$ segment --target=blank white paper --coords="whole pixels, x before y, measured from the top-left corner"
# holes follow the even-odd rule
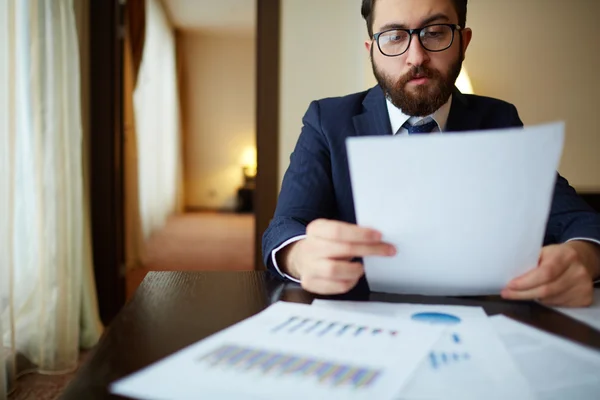
[[[500,315],[489,317],[495,329],[534,390],[538,399],[549,400],[578,399],[576,400],[596,400],[600,398],[600,352],[582,346]]]
[[[594,289],[594,298],[593,303],[590,307],[576,308],[559,307],[553,308],[556,310],[569,316],[594,328],[600,331],[600,289]]]
[[[480,307],[388,303],[378,302],[359,302],[315,300],[312,306],[333,308],[341,310],[364,312],[373,315],[387,315],[406,321],[420,321],[431,324],[440,324],[448,327],[445,333],[436,344],[402,391],[398,399],[414,400],[423,399],[467,400],[492,399],[531,399],[535,398],[529,385],[495,332],[484,310]]]
[[[356,399],[390,399],[395,397],[414,370],[443,333],[444,328],[421,325],[387,318],[314,307],[308,305],[279,302],[256,315],[176,353],[161,361],[115,383],[110,387],[113,393],[135,398],[152,399],[230,398],[293,399],[333,398]]]
[[[434,295],[473,295],[498,294],[510,280],[535,267],[542,245],[563,144],[564,123],[556,123],[533,127],[437,135],[352,137],[347,140],[347,147],[357,224],[381,230],[384,240],[396,246],[398,253],[393,257],[364,257],[366,276],[372,291]]]

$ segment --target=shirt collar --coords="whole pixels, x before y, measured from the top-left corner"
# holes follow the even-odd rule
[[[441,133],[445,131],[453,95],[450,95],[448,101],[432,114],[424,117],[412,117],[405,114],[398,108],[392,104],[390,100],[386,98],[386,103],[391,125],[392,134],[396,134],[402,126],[402,125],[408,121],[413,125],[426,118],[430,117],[435,120]]]

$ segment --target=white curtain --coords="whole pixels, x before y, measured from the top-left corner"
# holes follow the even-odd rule
[[[36,365],[40,373],[62,373],[76,369],[80,345],[88,348],[98,340],[101,330],[95,300],[96,295],[91,275],[92,267],[87,210],[85,205],[83,165],[79,48],[72,0],[0,0],[0,53],[2,57],[0,69],[0,208],[0,298],[2,354],[21,353]],[[0,397],[6,394],[5,380],[0,368]],[[0,362],[1,368],[15,366],[9,362]]]
[[[180,142],[180,115],[176,61],[175,33],[159,0],[148,0],[146,8],[146,33],[143,54],[134,95],[134,108],[138,157],[139,211],[143,240],[147,239],[157,229],[161,228],[168,216],[181,210],[181,186],[182,166]]]
[[[14,83],[9,77],[9,72],[12,68],[9,62],[9,57],[14,50],[9,45],[13,38],[14,22],[8,17],[12,15],[11,0],[0,0],[0,89],[0,141],[0,400],[6,399],[8,393],[14,389],[15,371],[15,362],[14,323],[11,302],[13,297],[11,291],[12,270],[11,266],[12,254],[12,237],[11,233],[12,221],[10,210],[13,208],[11,195],[13,182],[11,178],[13,174],[13,155],[10,150],[13,146],[14,134],[11,134],[11,124],[8,117],[15,111],[9,100],[14,97]]]

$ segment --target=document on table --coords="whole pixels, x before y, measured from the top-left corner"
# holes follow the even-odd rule
[[[435,295],[471,295],[498,294],[510,280],[536,266],[542,245],[563,144],[564,123],[554,123],[540,126],[489,131],[401,137],[389,136],[354,137],[347,140],[347,147],[357,224],[381,230],[384,240],[396,246],[398,255],[392,257],[364,257],[366,277],[373,291]]]
[[[510,353],[536,393],[537,397],[544,400],[561,400],[566,399],[589,400],[596,400],[600,398],[600,352],[579,345],[513,320],[501,315],[490,317],[491,322]]]
[[[312,306],[333,308],[339,310],[363,312],[373,315],[383,315],[392,316],[404,321],[415,321],[429,324],[447,326],[446,332],[435,345],[425,360],[421,363],[411,379],[397,398],[410,400],[425,399],[455,399],[459,400],[500,399],[531,399],[535,398],[530,387],[494,330],[486,314],[481,307],[382,303],[315,300]]]
[[[308,305],[278,302],[260,313],[174,354],[165,359],[111,385],[111,392],[133,398],[154,399],[190,399],[200,395],[204,398],[278,398],[295,399],[328,398],[361,399],[390,399],[396,396],[419,363],[423,360],[444,332],[444,327],[429,326],[382,317],[314,307]]]
[[[600,331],[600,289],[594,289],[594,298],[593,303],[590,307],[580,308],[568,308],[558,307],[554,309],[590,326]]]

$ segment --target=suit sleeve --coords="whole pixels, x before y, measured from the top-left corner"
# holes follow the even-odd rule
[[[273,265],[272,252],[289,239],[306,234],[306,225],[317,218],[333,218],[336,213],[336,205],[332,181],[331,162],[329,143],[322,130],[319,102],[312,102],[303,118],[303,126],[295,148],[290,157],[290,164],[283,178],[282,186],[274,216],[263,236],[262,245],[263,260],[269,271],[278,277],[282,277]]]
[[[566,179],[557,173],[555,188],[554,192],[543,245],[563,243],[572,240],[586,240],[600,245],[600,215],[580,197]],[[523,125],[514,106],[511,106],[510,119],[512,126],[521,126]]]
[[[563,243],[572,240],[584,240],[593,242],[600,245],[600,215],[580,197],[570,185],[566,179],[558,175],[550,215],[546,232],[545,244]]]

